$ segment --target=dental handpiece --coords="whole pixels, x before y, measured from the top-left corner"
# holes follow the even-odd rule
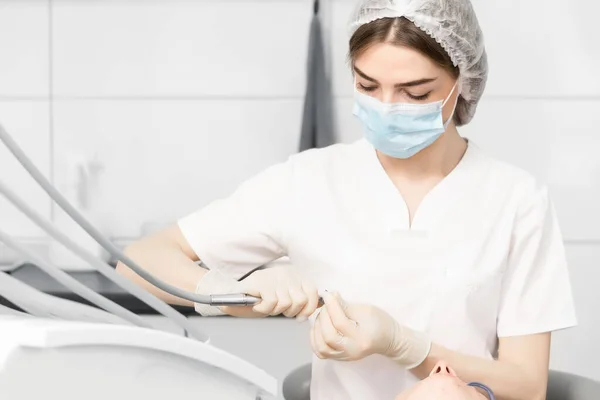
[[[244,294],[231,294],[229,295],[210,295],[211,299],[210,305],[215,306],[247,306],[256,304],[262,300],[257,297]],[[320,307],[324,305],[323,297],[319,297],[318,306]]]
[[[248,306],[256,304],[262,300],[260,298],[241,293],[239,294],[233,294],[213,295],[209,295],[210,299],[210,306]]]

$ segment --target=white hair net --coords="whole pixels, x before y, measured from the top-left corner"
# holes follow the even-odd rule
[[[487,56],[485,51],[483,35],[470,0],[360,0],[351,18],[350,27],[351,36],[360,26],[382,18],[391,18],[404,17],[409,20],[439,43],[448,54],[455,66],[459,68],[460,76],[460,97],[456,112],[459,121],[463,124],[469,123],[475,113],[476,107],[484,91],[488,72]]]

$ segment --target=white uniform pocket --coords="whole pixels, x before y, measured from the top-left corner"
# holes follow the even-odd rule
[[[436,342],[455,350],[461,350],[477,356],[487,356],[490,348],[494,348],[496,341],[496,325],[504,271],[504,263],[501,258],[485,257],[477,257],[478,253],[481,249],[465,248],[464,251],[454,251],[444,259],[444,276],[438,284],[438,289],[434,308],[429,325],[429,332]],[[470,256],[460,256],[466,254]]]

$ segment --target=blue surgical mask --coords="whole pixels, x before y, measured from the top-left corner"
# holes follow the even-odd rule
[[[355,100],[353,114],[359,118],[364,126],[366,139],[378,150],[387,155],[396,158],[405,159],[410,158],[436,141],[446,129],[450,123],[456,107],[455,103],[452,114],[445,124],[442,117],[442,109],[451,96],[458,84],[457,80],[446,100],[424,104],[398,103],[384,103],[357,90],[355,84]]]

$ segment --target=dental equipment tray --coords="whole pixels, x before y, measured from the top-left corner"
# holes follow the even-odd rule
[[[157,314],[157,312],[135,297],[130,294],[102,275],[95,271],[68,271],[67,273],[96,292],[135,313],[145,315]],[[26,263],[8,273],[13,277],[18,279],[24,283],[40,291],[57,297],[74,301],[89,305],[93,305],[75,294],[31,263]],[[175,309],[185,315],[197,315],[192,307],[174,306]],[[9,302],[0,295],[0,304],[17,309],[20,309]]]

